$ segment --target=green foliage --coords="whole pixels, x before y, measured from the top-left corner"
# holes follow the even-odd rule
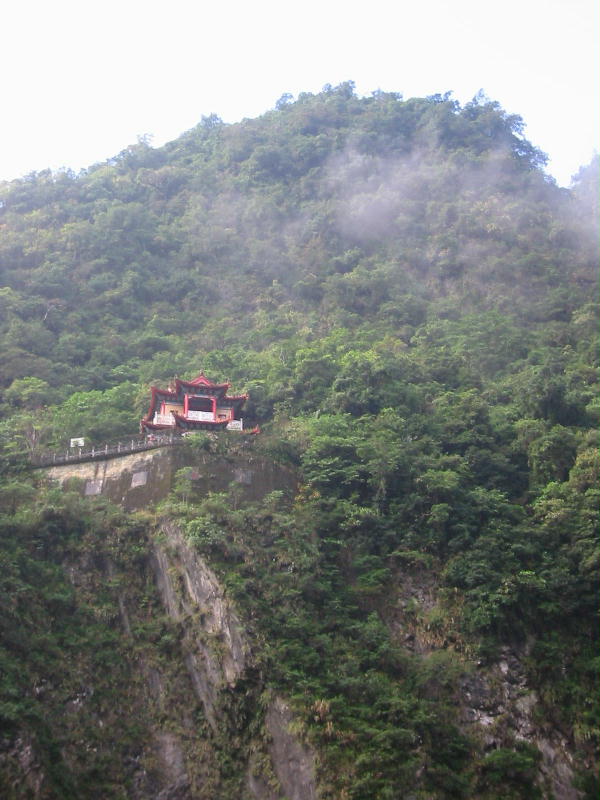
[[[470,747],[451,724],[451,700],[454,683],[447,670],[443,685],[434,697],[416,688],[418,665],[391,638],[379,612],[370,609],[380,605],[390,583],[391,571],[378,556],[362,554],[349,561],[355,539],[344,544],[329,537],[330,514],[315,515],[316,507],[307,515],[306,501],[286,511],[279,495],[266,497],[260,505],[234,510],[226,495],[211,495],[185,513],[190,518],[185,527],[189,541],[217,567],[262,645],[259,654],[263,671],[274,690],[291,695],[311,738],[324,754],[324,778],[335,786],[335,794],[346,791],[353,798],[382,797],[407,790],[423,757],[419,743],[427,741],[426,751],[432,759],[426,769],[425,785],[435,787],[447,781],[463,788],[455,796],[464,796],[467,784],[459,777]],[[305,527],[310,518],[318,527],[309,534]]]
[[[33,377],[26,377],[28,378],[15,379],[12,383],[6,390],[4,394],[5,401],[12,405],[19,407],[30,408],[35,408],[48,404],[50,387],[46,381]]]
[[[502,796],[508,798],[542,798],[542,793],[534,784],[536,766],[540,758],[539,752],[524,743],[519,743],[514,750],[503,748],[492,751],[483,761],[481,783],[483,788],[491,792],[490,796],[496,797],[498,792],[502,792]]]
[[[545,157],[523,137],[523,121],[481,95],[462,107],[448,95],[404,100],[394,92],[358,99],[350,82],[313,94],[283,98],[263,117],[229,126],[213,116],[159,150],[143,142],[79,175],[45,172],[0,186],[0,350],[0,489],[5,617],[2,711],[7,726],[38,725],[30,691],[43,663],[58,674],[78,642],[98,669],[115,668],[113,590],[95,586],[85,610],[78,607],[60,566],[84,545],[97,554],[103,540],[124,566],[143,555],[144,547],[123,546],[127,522],[102,523],[74,494],[48,494],[43,510],[36,505],[38,489],[26,479],[28,455],[80,435],[95,443],[135,433],[148,401],[148,386],[205,372],[250,393],[245,426],[262,425],[255,447],[278,463],[299,468],[304,483],[291,510],[277,496],[244,508],[235,493],[197,498],[188,471],[177,473],[167,513],[178,516],[190,540],[221,574],[251,627],[270,686],[290,696],[322,758],[323,797],[374,798],[419,794],[429,797],[535,797],[536,754],[508,744],[481,759],[454,726],[459,667],[447,647],[424,663],[399,647],[389,619],[400,570],[436,572],[445,599],[461,610],[456,625],[466,650],[492,653],[499,642],[529,642],[528,678],[540,698],[540,716],[573,740],[578,765],[589,762],[597,737],[594,697],[598,559],[598,371],[596,282],[598,158],[579,172],[570,191],[557,188],[541,170]],[[227,438],[195,435],[186,442],[188,452],[233,458]],[[138,632],[168,653],[177,634],[161,621],[137,620]],[[83,793],[111,796],[97,764]],[[444,630],[444,616],[428,619],[433,635]]]

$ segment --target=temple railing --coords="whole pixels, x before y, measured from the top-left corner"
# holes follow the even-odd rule
[[[200,411],[192,410],[188,410],[187,414],[186,419],[196,421],[214,421],[215,419],[213,412]]]
[[[165,414],[155,413],[153,419],[153,424],[158,425],[162,425],[175,426],[175,420],[172,414]]]
[[[34,467],[45,467],[64,464],[106,459],[167,446],[184,444],[186,436],[191,435],[190,431],[181,433],[170,430],[158,432],[135,437],[130,437],[121,441],[78,448],[71,448],[61,451],[35,453],[31,455],[31,461]],[[226,430],[232,430],[243,431],[243,420],[232,420],[226,425]]]
[[[90,446],[86,448],[71,448],[65,451],[40,453],[32,455],[32,462],[35,467],[42,467],[95,460],[100,460],[166,446],[179,445],[184,443],[184,439],[179,435],[172,432],[167,433],[149,434],[142,437],[134,437],[114,443],[108,443]]]

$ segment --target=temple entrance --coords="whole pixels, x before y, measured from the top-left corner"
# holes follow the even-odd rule
[[[201,373],[191,381],[176,379],[166,390],[151,386],[151,399],[148,413],[140,422],[141,431],[152,432],[168,428],[174,428],[178,431],[203,430],[243,429],[240,411],[248,397],[246,394],[229,396],[227,392],[230,383],[214,383]]]
[[[188,410],[210,412],[212,413],[213,409],[213,398],[209,397],[195,396],[188,396],[187,400]]]

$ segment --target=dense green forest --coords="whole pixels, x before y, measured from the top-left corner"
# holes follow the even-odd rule
[[[43,172],[0,185],[0,478],[3,616],[0,712],[7,743],[25,729],[35,731],[50,764],[61,745],[53,704],[41,704],[31,692],[45,669],[76,682],[75,651],[92,666],[95,641],[115,639],[113,624],[96,612],[92,593],[78,606],[64,566],[87,549],[109,548],[124,571],[139,557],[155,517],[126,519],[116,511],[44,485],[39,472],[28,468],[31,454],[81,435],[96,443],[136,433],[153,385],[203,372],[249,394],[246,422],[262,426],[255,448],[301,475],[301,490],[292,506],[275,495],[246,508],[227,495],[196,497],[183,476],[163,509],[219,574],[255,641],[262,687],[287,696],[319,758],[319,797],[337,799],[553,797],[539,773],[540,750],[507,727],[492,750],[466,732],[457,716],[461,680],[509,646],[521,653],[528,684],[536,691],[538,729],[559,732],[570,749],[578,797],[595,797],[598,549],[598,354],[597,350],[598,156],[562,190],[543,171],[545,156],[523,137],[523,122],[482,95],[462,107],[448,95],[420,99],[379,92],[360,98],[349,82],[314,95],[284,96],[262,117],[229,126],[213,115],[161,149],[142,141],[79,174]],[[99,787],[103,765],[84,773],[53,766],[54,797],[134,796]],[[407,578],[435,588],[436,603],[426,616],[416,614],[402,592]],[[419,654],[397,630],[400,606],[403,631],[427,631],[431,651]],[[209,797],[240,798],[239,785],[215,777]],[[194,446],[227,450],[228,444],[199,437]]]

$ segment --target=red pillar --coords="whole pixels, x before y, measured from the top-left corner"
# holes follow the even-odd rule
[[[216,397],[213,396],[212,401],[212,406],[213,420],[216,420],[216,414],[217,402]]]

